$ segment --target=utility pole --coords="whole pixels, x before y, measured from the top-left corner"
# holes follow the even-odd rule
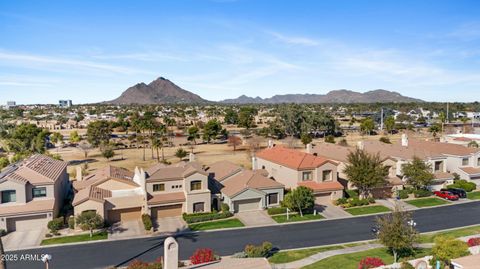
[[[381,120],[380,127],[380,131],[383,131],[384,125],[384,112],[382,107],[381,109]]]
[[[448,124],[449,121],[449,104],[447,101],[447,107],[446,120]]]

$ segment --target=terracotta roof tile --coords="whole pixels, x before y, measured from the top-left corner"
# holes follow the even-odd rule
[[[98,187],[92,186],[91,185],[81,190],[76,194],[72,203],[75,206],[89,200],[93,200],[99,202],[104,202],[106,198],[112,197],[112,193],[110,190],[106,190]]]
[[[16,215],[25,214],[45,212],[49,212],[53,211],[54,207],[55,201],[54,199],[35,199],[25,204],[5,205],[0,205],[0,216]]]
[[[220,161],[210,165],[207,169],[207,172],[213,174],[215,179],[218,181],[221,181],[243,170],[241,169],[244,169],[240,166],[228,161]]]
[[[184,192],[172,192],[174,193],[169,193],[150,195],[150,196],[147,203],[150,205],[163,204],[173,203],[178,202],[184,202],[185,200],[185,196]]]
[[[304,186],[310,188],[314,190],[314,192],[319,192],[330,191],[343,190],[344,188],[340,183],[336,181],[328,182],[324,182],[320,183],[312,181],[306,181],[298,183],[299,186]]]
[[[318,167],[328,162],[334,162],[326,158],[317,156],[315,156],[301,151],[280,146],[276,146],[274,147],[265,149],[257,153],[257,157],[291,168],[298,170],[305,169],[313,169]]]
[[[480,168],[468,167],[463,167],[459,169],[463,170],[466,173],[470,175],[479,174],[480,174]]]
[[[56,160],[47,156],[38,154],[30,157],[22,162],[13,164],[4,169],[1,176],[3,180],[11,180],[19,182],[24,183],[28,182],[34,185],[37,184],[49,184],[53,183],[60,178],[62,174],[65,170],[67,166],[67,163],[62,161]]]
[[[73,181],[73,185],[76,190],[80,190],[85,188],[91,185],[96,185],[104,182],[109,179],[113,179],[128,183],[138,185],[133,181],[134,173],[124,168],[108,165],[97,170],[92,174],[87,176],[80,181]]]
[[[264,176],[260,172],[248,170],[245,170],[221,182],[222,187],[221,192],[231,197],[232,197],[246,189],[255,189],[262,190],[260,189],[283,188],[284,185],[271,179]]]

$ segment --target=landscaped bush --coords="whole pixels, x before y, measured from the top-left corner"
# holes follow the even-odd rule
[[[221,206],[221,211],[224,212],[229,212],[230,210],[230,208],[228,204],[224,203],[222,203]]]
[[[336,201],[336,204],[345,208],[347,208],[359,206],[363,206],[368,205],[372,203],[375,203],[375,199],[372,197],[365,199],[361,199],[357,197],[353,198],[349,198],[347,199],[345,198],[341,198]]]
[[[380,137],[379,140],[380,142],[388,144],[391,144],[391,142],[389,138],[387,137]]]
[[[268,208],[267,211],[269,215],[285,214],[287,212],[287,208],[285,207],[276,207],[272,208]]]
[[[335,203],[337,205],[341,205],[346,204],[348,203],[348,199],[344,197],[337,199]]]
[[[51,233],[55,234],[61,229],[64,227],[64,218],[62,217],[58,217],[60,218],[56,218],[48,222],[47,226],[51,232]]]
[[[400,269],[415,269],[415,267],[408,262],[404,261],[405,262],[402,262]]]
[[[432,192],[428,190],[424,189],[417,189],[419,190],[414,190],[414,197],[418,198],[421,197],[428,197],[432,195]]]
[[[252,245],[250,244],[245,246],[244,251],[246,255],[248,258],[261,257],[268,257],[271,252],[273,247],[272,243],[266,241],[261,244],[262,245],[255,246],[257,245]]]
[[[46,234],[45,235],[46,238],[51,238],[53,235],[49,233],[48,233]]]
[[[359,196],[359,195],[357,190],[346,190],[347,198],[356,198],[354,197],[358,198]]]
[[[409,196],[410,191],[406,189],[402,190],[399,190],[398,193],[398,197],[401,199],[407,199]]]
[[[476,189],[476,184],[472,182],[469,182],[465,180],[456,180],[454,184],[448,185],[447,188],[459,188],[463,189],[467,192],[470,192]]]
[[[75,218],[72,216],[70,216],[68,220],[68,226],[70,229],[74,229],[75,227]]]
[[[231,212],[227,211],[228,212],[214,213],[198,213],[188,214],[184,213],[182,216],[185,221],[190,224],[190,223],[194,223],[208,221],[220,219],[228,218],[234,215]]]
[[[365,269],[374,268],[385,265],[385,264],[381,258],[375,257],[367,257],[363,259],[359,262],[358,269]]]
[[[471,247],[480,245],[480,237],[476,237],[474,238],[470,238],[467,242],[468,246]]]
[[[208,248],[204,248],[202,249],[197,249],[190,258],[190,262],[195,265],[198,264],[206,263],[214,261],[217,259],[212,249]]]
[[[0,237],[3,236],[5,236],[7,234],[5,230],[4,229],[0,229]]]
[[[162,260],[160,257],[155,260],[155,261],[150,263],[141,261],[139,260],[135,260],[131,263],[128,265],[127,269],[162,269]]]
[[[149,214],[142,214],[142,221],[144,225],[144,227],[146,231],[150,231],[152,229],[153,225],[151,217]]]

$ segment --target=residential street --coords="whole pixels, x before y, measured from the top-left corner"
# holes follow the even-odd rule
[[[370,231],[375,216],[364,217],[340,219],[289,225],[253,228],[228,231],[208,232],[182,235],[178,239],[180,246],[180,255],[182,259],[187,259],[196,248],[207,247],[211,248],[220,255],[228,255],[241,251],[244,246],[249,243],[260,243],[267,240],[282,249],[297,248],[365,240],[373,238]],[[8,254],[17,254],[19,259],[21,254],[36,254],[47,253],[52,255],[51,268],[67,268],[71,269],[100,268],[116,265],[125,265],[134,259],[151,260],[163,255],[162,238],[157,237],[86,244],[11,252]],[[419,232],[425,232],[476,224],[480,224],[480,202],[473,202],[429,209],[415,210],[414,218],[418,225]],[[8,262],[8,269],[25,268],[45,268],[41,262]]]

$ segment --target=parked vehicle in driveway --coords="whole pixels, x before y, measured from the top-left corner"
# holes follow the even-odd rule
[[[467,198],[467,194],[465,190],[460,188],[450,188],[446,189],[441,189],[441,191],[446,191],[450,192],[455,195],[456,195],[460,198]]]
[[[458,196],[448,191],[436,191],[433,193],[437,196],[451,201],[458,200],[459,198]]]

